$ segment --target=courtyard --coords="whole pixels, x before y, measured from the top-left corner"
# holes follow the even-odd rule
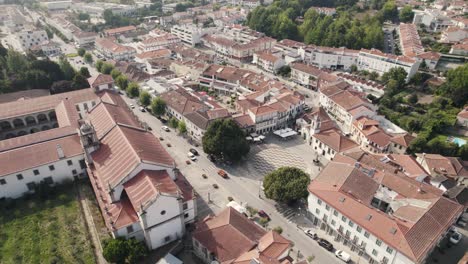
[[[20,199],[0,202],[0,208],[2,212],[0,216],[0,263],[96,263],[95,258],[87,229],[81,211],[75,188],[72,184],[58,186],[34,195],[27,195]]]

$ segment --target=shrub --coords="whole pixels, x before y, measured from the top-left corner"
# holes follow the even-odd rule
[[[282,234],[283,230],[282,227],[278,226],[274,228],[273,227],[273,231],[277,232],[278,234]]]
[[[263,227],[267,227],[266,226],[268,223],[268,219],[264,217],[261,217],[259,220],[259,224],[263,226]]]
[[[233,201],[235,199],[233,197],[229,196],[227,198],[229,202]]]

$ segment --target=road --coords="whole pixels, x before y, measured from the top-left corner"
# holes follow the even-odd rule
[[[137,109],[133,109],[136,115],[141,121],[148,123],[156,137],[163,137],[163,143],[168,151],[175,160],[180,170],[191,183],[198,194],[200,198],[198,212],[199,218],[207,214],[220,212],[228,202],[227,197],[231,195],[238,203],[247,204],[255,208],[264,210],[273,219],[269,224],[270,229],[280,225],[283,230],[283,236],[295,242],[294,251],[290,255],[296,259],[299,250],[302,257],[315,256],[315,263],[339,263],[333,254],[318,246],[317,243],[307,236],[294,224],[284,217],[277,211],[273,202],[263,198],[259,198],[260,190],[259,181],[239,174],[242,169],[231,167],[218,167],[206,158],[204,154],[198,155],[198,160],[188,165],[185,163],[188,159],[187,154],[191,146],[186,139],[179,135],[174,131],[166,132],[161,129],[163,124],[155,117],[146,112],[141,112]],[[217,171],[221,168],[225,170],[229,173],[229,179],[224,179],[217,175]],[[127,103],[137,105],[134,100],[124,97]],[[202,179],[201,174],[207,174],[209,179]],[[217,189],[213,188],[212,184],[216,184],[220,187]],[[171,143],[171,147],[167,147],[167,143]],[[201,147],[197,147],[198,151],[201,152]]]

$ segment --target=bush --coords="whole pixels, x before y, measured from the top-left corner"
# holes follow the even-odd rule
[[[268,225],[268,220],[267,218],[261,217],[259,220],[259,224],[264,227],[266,227],[267,223]]]
[[[105,259],[109,262],[114,263],[136,263],[143,257],[147,256],[148,252],[146,245],[142,242],[140,242],[133,238],[126,240],[123,238],[111,239],[103,240],[103,255]]]
[[[282,227],[278,226],[274,228],[273,227],[273,231],[277,232],[278,234],[282,234],[283,230]]]
[[[234,198],[230,196],[227,197],[227,198],[229,202],[234,201]]]

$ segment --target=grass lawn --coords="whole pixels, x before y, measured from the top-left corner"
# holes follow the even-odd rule
[[[71,58],[78,57],[78,54],[76,53],[69,53],[71,54],[66,54],[66,57]]]
[[[13,205],[6,209],[5,204],[0,204],[0,263],[95,263],[95,260],[92,247],[77,198],[75,189],[71,185],[66,186],[59,186],[55,191],[49,192],[48,198],[43,198],[38,195],[34,195],[14,201]]]

